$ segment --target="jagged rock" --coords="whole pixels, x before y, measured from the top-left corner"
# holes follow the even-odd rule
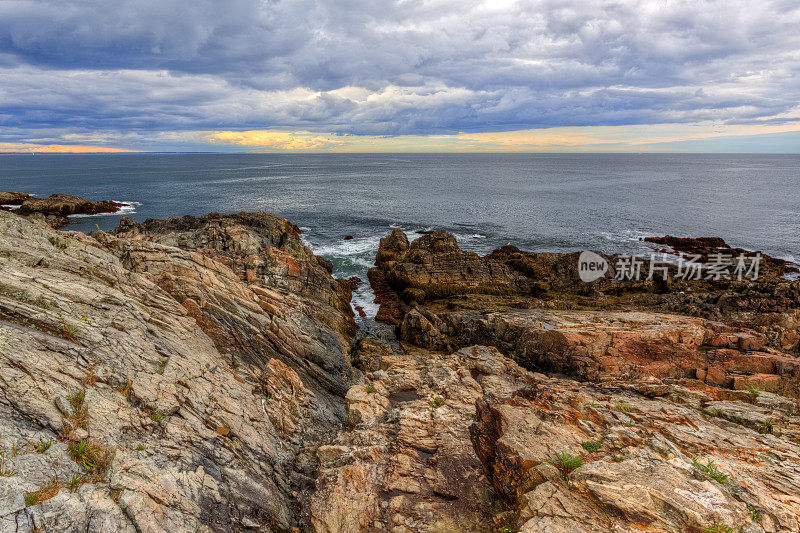
[[[414,309],[405,314],[399,329],[399,334],[401,339],[408,341],[418,346],[436,350],[447,350],[450,346],[450,342],[448,338],[439,328],[444,324],[442,320],[432,313],[427,313],[418,309]]]
[[[427,327],[412,319],[420,312],[408,313],[401,329],[403,338],[421,346],[436,348],[450,343],[459,346],[478,343],[496,346],[529,369],[564,373],[584,380],[606,381],[629,377],[681,377],[698,378],[710,384],[741,390],[752,387],[793,397],[800,395],[800,360],[791,355],[767,348],[765,335],[751,330],[741,330],[699,318],[649,312],[532,310],[499,310],[482,313],[462,312],[430,314]],[[436,321],[435,334],[431,333],[431,320]]]
[[[355,377],[348,361],[351,339],[357,328],[353,320],[348,285],[332,278],[294,233],[288,220],[266,213],[241,213],[237,215],[211,214],[197,218],[188,216],[163,220],[149,220],[139,225],[125,218],[113,234],[101,234],[96,237],[120,256],[126,268],[146,275],[183,305],[223,353],[229,353],[244,361],[263,361],[264,356],[285,358],[301,375],[310,374],[334,394],[342,397]]]
[[[796,287],[783,281],[699,297],[653,293],[653,286],[626,286],[613,296],[582,294],[567,254],[529,254],[505,247],[486,258],[460,251],[453,237],[435,231],[412,243],[398,230],[385,239],[369,281],[382,283],[401,340],[360,339],[352,350],[355,329],[348,281],[332,279],[329,268],[299,241],[297,227],[269,213],[214,214],[141,223],[124,218],[115,232],[89,235],[53,231],[43,222],[0,211],[0,497],[0,530],[205,531],[536,531],[695,531],[718,527],[754,532],[796,531],[800,525],[800,431],[797,358],[788,349],[796,345],[800,313],[792,304]],[[688,313],[689,305],[709,306],[714,298],[721,310],[743,305],[710,321],[704,312]],[[593,290],[615,284],[601,280]]]
[[[472,448],[468,432],[474,411],[474,402],[481,394],[481,389],[470,373],[470,365],[478,365],[488,351],[499,379],[506,379],[523,370],[504,358],[495,359],[496,349],[476,349],[477,356],[458,354],[449,355],[411,348],[407,351],[371,340],[360,344],[359,351],[381,352],[380,369],[367,386],[354,386],[348,393],[348,403],[353,423],[351,430],[338,436],[333,447],[319,448],[326,459],[322,460],[310,509],[314,530],[320,532],[397,531],[442,531],[481,532],[491,530],[491,518],[499,509],[499,503],[493,495]],[[371,356],[357,356],[362,360],[373,360]],[[507,390],[500,386],[488,390]]]
[[[668,236],[661,237],[646,237],[642,240],[650,243],[668,246],[676,252],[700,256],[706,260],[711,253],[722,253],[736,256],[740,254],[751,254],[752,252],[739,248],[734,248],[727,244],[721,237],[702,237],[696,238]],[[787,261],[762,254],[764,263],[763,268],[777,271],[780,275],[798,272],[798,268]]]
[[[18,471],[13,477],[0,477],[0,489],[11,504],[2,508],[0,529],[138,531],[287,530],[302,523],[300,494],[312,484],[316,443],[330,439],[346,418],[343,394],[359,374],[349,364],[350,336],[354,328],[347,300],[349,292],[329,276],[281,219],[264,215],[188,223],[180,230],[146,231],[127,220],[118,234],[63,233],[8,212],[0,212],[0,446],[4,459],[2,468]],[[104,465],[89,467],[91,476],[77,482],[79,489],[48,492],[42,503],[24,507],[23,493],[39,491],[54,475],[62,485],[83,469],[68,450],[85,437]],[[40,456],[33,445],[41,441],[53,441],[48,451]]]
[[[396,324],[399,337],[424,348],[441,349],[478,344],[495,345],[529,369],[560,372],[591,380],[617,379],[622,376],[697,377],[709,383],[737,389],[752,387],[796,397],[800,388],[800,367],[796,356],[800,334],[800,282],[779,281],[779,272],[773,267],[765,268],[765,278],[757,283],[721,283],[700,281],[683,292],[677,282],[663,294],[650,282],[624,282],[606,277],[588,285],[579,280],[577,265],[578,254],[527,253],[507,245],[484,257],[461,251],[452,236],[438,231],[409,243],[398,230],[383,240],[369,277],[386,312],[379,311],[377,319]]]
[[[46,198],[41,198],[27,197],[21,203],[17,212],[21,215],[29,215],[35,213],[40,213],[44,215],[54,215],[62,217],[77,214],[90,214],[113,213],[117,212],[124,204],[108,200],[100,201],[91,201],[75,196],[60,194],[54,194]]]
[[[0,192],[0,206],[19,206],[13,210],[17,214],[26,216],[34,220],[42,221],[56,229],[63,227],[69,223],[68,215],[78,214],[89,214],[116,213],[124,204],[111,201],[90,201],[79,197],[60,194],[54,194],[47,198],[37,198],[24,193],[12,192]],[[0,209],[11,210],[10,208],[0,208]]]
[[[389,286],[407,302],[420,302],[462,293],[503,294],[529,291],[527,280],[516,274],[504,264],[487,258],[483,258],[474,253],[461,251],[454,236],[442,231],[425,235],[409,244],[406,235],[396,228],[389,237],[382,239],[376,258],[376,266]]]
[[[17,206],[22,204],[26,200],[32,198],[31,196],[25,193],[15,192],[0,192],[0,205]]]
[[[581,282],[578,269],[578,253],[540,253],[524,252],[513,246],[505,246],[484,257],[460,250],[454,237],[444,232],[434,232],[410,243],[400,230],[394,230],[390,236],[383,239],[376,256],[376,267],[368,272],[380,306],[376,319],[397,326],[403,322],[405,314],[415,307],[424,307],[440,315],[441,311],[462,310],[484,311],[501,308],[535,308],[597,310],[642,310],[698,316],[725,323],[734,327],[755,329],[767,336],[770,346],[796,354],[800,348],[800,281],[790,281],[782,276],[792,271],[785,262],[762,254],[763,263],[758,280],[675,280],[676,266],[669,266],[672,278],[667,282],[646,281],[646,267],[641,281],[615,280],[617,256],[602,256],[610,264],[605,276],[591,283]]]
[[[596,386],[531,374],[527,387],[504,397],[488,396],[478,399],[476,423],[469,428],[477,452],[494,487],[517,513],[519,530],[532,532],[581,530],[636,531],[643,527],[653,531],[692,531],[719,526],[771,532],[796,530],[800,524],[800,505],[792,496],[800,486],[800,471],[790,465],[798,461],[800,418],[786,412],[762,408],[742,401],[715,401],[728,395],[724,389],[708,388],[694,380],[674,381],[644,380]],[[782,423],[786,432],[758,431],[748,420],[768,420]],[[646,385],[665,387],[659,397],[649,399],[632,392]],[[560,471],[572,457],[583,459]]]

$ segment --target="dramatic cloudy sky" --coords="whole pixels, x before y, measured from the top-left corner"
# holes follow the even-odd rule
[[[796,0],[616,0],[489,0],[316,0],[137,0],[0,0],[0,151],[141,150],[355,151],[496,150],[549,151],[800,151],[800,2]]]

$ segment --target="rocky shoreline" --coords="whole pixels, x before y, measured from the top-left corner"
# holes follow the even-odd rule
[[[350,304],[353,282],[332,277],[330,263],[304,246],[291,222],[267,213],[213,214],[137,222],[125,217],[113,232],[83,233],[55,231],[45,216],[0,210],[0,531],[179,531],[454,532],[697,531],[783,532],[800,530],[800,282],[785,279],[791,266],[766,257],[759,280],[620,281],[612,271],[589,285],[578,279],[577,254],[530,253],[506,246],[484,257],[461,250],[453,235],[433,231],[411,242],[399,229],[382,240],[369,280],[381,305],[377,318],[391,328],[366,339],[359,333]],[[663,239],[652,244],[709,253],[728,248],[724,241]]]
[[[9,211],[13,210],[19,215],[41,219],[57,230],[69,224],[68,216],[77,215],[113,214],[119,212],[126,204],[109,200],[99,201],[86,200],[80,197],[62,194],[54,194],[46,198],[38,198],[25,193],[13,192],[0,192],[0,209]]]

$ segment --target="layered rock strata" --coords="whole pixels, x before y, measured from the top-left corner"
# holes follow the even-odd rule
[[[2,381],[0,440],[2,455],[0,530],[205,531],[287,531],[302,524],[300,494],[313,486],[316,467],[315,443],[332,439],[346,417],[343,395],[359,375],[349,364],[350,338],[354,328],[347,284],[334,280],[297,238],[285,220],[264,214],[186,218],[177,230],[168,221],[139,227],[127,220],[115,234],[63,233],[8,212],[0,212],[0,374]]]

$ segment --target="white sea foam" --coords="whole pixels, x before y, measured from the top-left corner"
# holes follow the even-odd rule
[[[14,210],[15,210],[19,209],[20,205],[1,205],[0,207],[7,209]]]
[[[454,233],[452,234],[456,237],[457,241],[462,241],[474,239],[485,239],[486,237],[485,235],[479,234],[478,233],[472,234],[462,234]]]
[[[358,320],[360,316],[355,307],[361,307],[366,315],[364,318],[373,318],[376,316],[380,306],[374,302],[375,298],[375,295],[368,281],[364,280],[355,292],[354,290],[353,294],[351,304]]]
[[[351,258],[368,253],[376,253],[378,249],[381,236],[377,235],[365,238],[347,240],[318,246],[312,246],[312,249],[316,255],[320,255],[324,257]]]
[[[136,208],[142,205],[140,202],[132,201],[121,201],[115,200],[113,201],[122,205],[117,212],[113,213],[82,214],[75,214],[69,215],[69,218],[80,218],[115,215],[125,216],[136,213]]]

